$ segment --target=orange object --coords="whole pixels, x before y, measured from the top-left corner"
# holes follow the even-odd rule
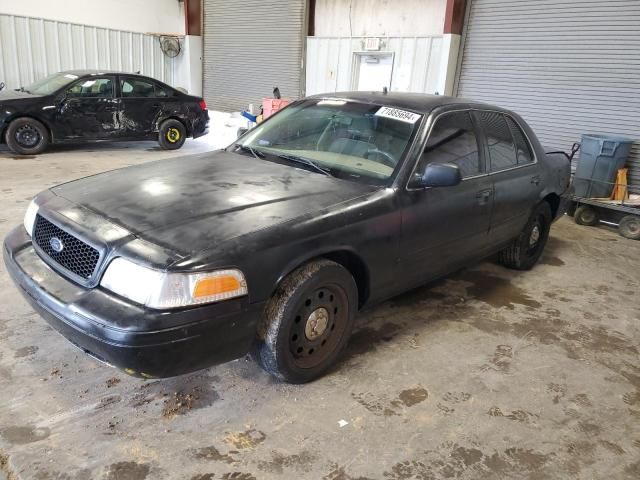
[[[241,285],[238,279],[229,275],[202,279],[196,282],[193,294],[193,298],[200,298],[234,291],[239,289]]]
[[[627,180],[627,176],[628,168],[622,168],[617,171],[616,181],[611,195],[611,199],[623,201],[628,199],[628,191],[627,187],[628,185]]]
[[[263,118],[265,119],[291,103],[291,100],[287,99],[263,98],[263,104],[262,102],[263,112]]]

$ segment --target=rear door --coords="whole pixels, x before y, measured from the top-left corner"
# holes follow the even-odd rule
[[[516,237],[524,227],[534,206],[538,203],[542,189],[539,167],[531,146],[523,131],[512,117],[501,112],[491,111],[476,111],[476,118],[483,131],[483,139],[489,162],[488,166],[494,192],[494,202],[490,225],[490,236],[493,243],[506,242]]]
[[[120,92],[122,103],[122,118],[125,137],[142,137],[150,135],[156,132],[159,119],[165,109],[166,104],[170,99],[168,92],[150,79],[120,75]]]
[[[81,79],[70,86],[59,98],[59,102],[56,108],[56,120],[54,124],[54,139],[107,139],[117,137],[121,134],[121,126],[119,121],[120,107],[119,100],[116,96],[116,83],[115,76],[96,76]]]
[[[459,166],[463,178],[460,184],[450,187],[428,188],[412,188],[410,182],[406,196],[406,205],[403,211],[402,258],[401,273],[414,284],[425,281],[452,270],[471,259],[482,257],[488,246],[488,235],[493,193],[491,181],[484,170],[484,158],[478,133],[470,112],[464,110],[444,113],[437,118],[412,177],[420,177],[429,163],[451,163]]]

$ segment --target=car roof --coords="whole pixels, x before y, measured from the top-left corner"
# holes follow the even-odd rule
[[[151,79],[157,81],[156,79],[137,73],[112,70],[85,69],[84,69],[80,70],[70,70],[59,72],[61,74],[68,74],[75,75],[79,77],[87,76],[104,75],[104,74],[117,75],[137,76],[139,77]]]
[[[385,93],[381,91],[348,91],[315,95],[308,98],[322,99],[320,98],[333,98],[400,108],[427,114],[436,108],[449,105],[454,105],[485,108],[500,110],[504,109],[479,102],[461,98],[439,95],[435,95],[420,93],[392,92]]]

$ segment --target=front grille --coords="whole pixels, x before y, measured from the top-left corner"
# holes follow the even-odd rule
[[[98,250],[61,229],[40,215],[37,215],[33,234],[33,238],[37,246],[49,257],[55,262],[67,270],[80,277],[89,280],[92,276],[95,270],[99,260],[100,254]],[[55,251],[53,247],[54,243],[62,246],[60,251]],[[60,243],[52,241],[55,237]]]

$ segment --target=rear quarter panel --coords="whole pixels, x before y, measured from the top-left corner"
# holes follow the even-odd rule
[[[176,97],[170,99],[165,101],[162,109],[158,117],[155,122],[154,131],[158,132],[160,125],[166,120],[172,118],[178,119],[184,123],[187,129],[188,135],[191,136],[198,130],[199,125],[205,123],[208,119],[200,108],[199,104],[200,98],[179,93]]]
[[[534,131],[522,117],[515,113],[510,112],[518,121],[520,125],[525,131],[531,143],[538,161],[538,170],[541,177],[541,187],[539,199],[541,200],[552,194],[556,195],[560,197],[568,191],[570,184],[570,163],[564,155],[560,154],[547,155],[542,145]]]

